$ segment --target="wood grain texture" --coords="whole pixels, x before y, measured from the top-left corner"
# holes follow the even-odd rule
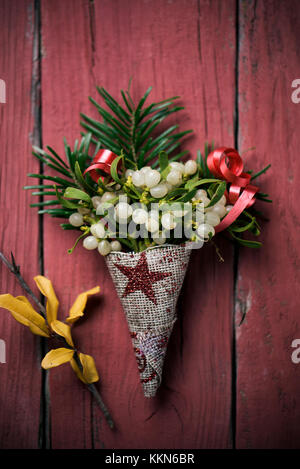
[[[220,266],[212,249],[194,253],[180,303],[180,318],[171,339],[162,387],[157,399],[147,400],[143,395],[125,318],[103,260],[79,247],[70,258],[65,251],[73,244],[74,234],[61,232],[56,220],[44,219],[45,273],[55,280],[55,286],[62,303],[63,315],[77,293],[96,284],[101,284],[102,294],[99,303],[95,301],[88,319],[73,329],[83,350],[95,357],[101,378],[101,391],[116,421],[117,431],[110,432],[97,408],[91,403],[90,398],[76,381],[68,367],[51,372],[51,410],[52,446],[56,448],[102,447],[113,448],[149,448],[230,447],[232,303],[232,266],[230,246],[223,247],[227,263]],[[43,78],[43,141],[60,149],[63,135],[72,138],[79,133],[79,111],[94,113],[86,98],[90,94],[97,99],[94,84],[104,85],[114,96],[127,86],[129,77],[133,76],[133,95],[137,100],[150,84],[155,87],[150,99],[170,97],[179,93],[186,108],[181,127],[196,129],[196,136],[184,145],[195,155],[196,148],[203,148],[204,141],[215,139],[216,143],[233,144],[235,35],[234,2],[160,1],[69,1],[42,2]],[[222,283],[222,289],[215,295],[215,286]],[[229,92],[223,93],[224,86]]]
[[[171,121],[180,123],[182,130],[193,128],[196,134],[184,142],[183,149],[189,149],[192,155],[208,141],[214,140],[216,145],[234,146],[236,136],[240,152],[255,145],[255,150],[244,154],[246,165],[256,170],[271,162],[271,171],[256,182],[275,200],[272,206],[263,206],[271,221],[263,224],[262,238],[265,246],[259,251],[239,249],[238,262],[234,267],[232,245],[219,237],[218,242],[226,262],[220,265],[214,250],[209,246],[193,254],[178,305],[179,317],[169,344],[161,389],[155,399],[144,398],[125,317],[103,259],[79,246],[70,257],[67,252],[77,238],[73,232],[62,232],[57,219],[43,218],[44,274],[52,279],[60,302],[60,319],[65,318],[77,294],[98,284],[102,293],[88,302],[87,317],[74,326],[73,335],[80,350],[95,357],[100,376],[99,388],[118,428],[111,432],[87,390],[79,382],[67,364],[50,372],[51,438],[53,448],[255,448],[299,448],[299,366],[291,362],[292,340],[299,338],[298,299],[299,265],[297,192],[300,106],[291,101],[291,82],[299,76],[299,49],[297,41],[300,24],[299,0],[257,0],[74,0],[41,0],[41,31],[42,141],[62,153],[64,135],[71,144],[80,136],[79,112],[98,117],[87,96],[98,98],[95,85],[103,85],[116,97],[132,76],[133,99],[137,101],[149,86],[153,84],[152,101],[179,94],[185,110]],[[34,0],[3,0],[0,5],[0,76],[7,84],[7,104],[0,104],[1,172],[1,223],[0,248],[7,256],[12,249],[28,282],[39,270],[38,246],[39,234],[37,211],[29,208],[31,195],[20,188],[28,182],[26,172],[39,172],[39,166],[31,155],[31,144],[38,136],[37,96],[33,83],[38,87],[37,60],[33,60],[34,24]],[[7,364],[0,364],[0,448],[35,448],[38,444],[42,381],[39,362],[40,342],[1,309],[0,320],[0,338],[6,341]],[[12,276],[0,264],[1,292],[22,293]],[[232,348],[236,347],[236,364]],[[244,312],[246,320],[239,325]]]
[[[237,360],[238,370],[237,393],[237,448],[300,448],[299,423],[299,367],[291,362],[291,344],[293,339],[299,338],[299,301],[297,293],[300,278],[299,267],[299,247],[297,229],[299,223],[298,190],[299,165],[297,156],[300,143],[299,130],[300,106],[291,102],[291,82],[299,76],[299,48],[298,37],[300,25],[300,13],[299,2],[290,0],[286,2],[274,1],[240,2],[239,113],[239,148],[244,149],[255,146],[255,152],[247,154],[247,160],[251,166],[258,169],[271,162],[272,167],[268,175],[260,178],[264,192],[270,192],[274,203],[266,209],[271,221],[264,225],[262,238],[264,242],[263,249],[254,253],[241,248],[237,289]],[[239,328],[240,313],[247,311],[246,321]]]
[[[32,278],[38,271],[38,219],[29,207],[31,195],[21,189],[28,181],[26,175],[29,171],[38,171],[38,166],[31,158],[31,147],[34,129],[34,121],[33,116],[35,104],[31,91],[32,79],[32,63],[34,16],[33,1],[7,1],[0,3],[0,42],[1,46],[0,67],[1,79],[5,80],[7,89],[6,104],[0,104],[1,175],[0,199],[1,203],[1,220],[0,249],[8,257],[12,250],[17,261],[21,266],[22,274],[32,286]],[[36,448],[38,444],[40,404],[41,375],[39,361],[39,338],[33,336],[29,330],[17,323],[6,310],[0,309],[0,338],[6,342],[6,364],[0,364],[0,448]],[[23,294],[13,276],[0,264],[1,293],[9,292],[14,295]]]
[[[90,32],[89,1],[68,0],[63,2],[58,1],[42,1],[41,6],[42,42],[43,46],[42,55],[42,100],[43,142],[50,145],[63,155],[63,139],[65,136],[72,147],[75,139],[80,137],[79,112],[87,110],[89,106],[87,97],[94,87],[91,72],[91,58],[92,50]],[[58,297],[61,303],[59,315],[62,320],[68,315],[68,310],[78,294],[94,286],[100,282],[95,274],[98,260],[79,249],[70,257],[66,251],[74,244],[77,234],[62,231],[59,225],[59,220],[44,217],[44,261],[45,275],[52,279]],[[91,423],[91,401],[89,393],[78,381],[68,364],[52,371],[50,375],[51,420],[52,448],[90,448],[92,444]],[[81,350],[86,353],[93,354],[94,350],[91,346],[90,335],[93,335],[93,323],[84,334],[84,327],[79,327],[83,332],[80,342]]]

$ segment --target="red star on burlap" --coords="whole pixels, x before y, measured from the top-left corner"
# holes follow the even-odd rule
[[[153,288],[153,283],[161,280],[167,277],[171,276],[171,273],[149,271],[145,251],[141,255],[139,260],[135,267],[130,267],[119,264],[114,263],[115,266],[128,278],[128,282],[124,291],[122,297],[125,297],[131,293],[138,290],[142,291],[154,304],[158,304],[157,303],[155,295]]]

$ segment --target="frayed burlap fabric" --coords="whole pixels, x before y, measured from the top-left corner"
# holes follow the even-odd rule
[[[148,249],[140,253],[130,253],[113,252],[105,258],[126,316],[142,382],[145,397],[154,397],[161,382],[163,365],[168,342],[176,317],[176,304],[182,285],[186,271],[191,251],[184,246],[167,245]]]

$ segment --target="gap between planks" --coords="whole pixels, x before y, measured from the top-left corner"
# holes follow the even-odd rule
[[[41,94],[42,90],[41,63],[41,4],[40,0],[34,0],[34,13],[33,36],[32,71],[32,80],[31,97],[33,120],[33,129],[32,144],[42,148],[42,107]],[[41,384],[40,407],[39,432],[38,437],[38,447],[42,449],[47,449],[51,448],[50,419],[50,398],[48,378],[48,371],[41,369]],[[38,215],[38,251],[39,271],[41,275],[44,275],[44,257],[43,234],[43,215]],[[39,343],[39,358],[41,360],[48,350],[47,344],[42,338]],[[40,161],[39,173],[43,174],[43,163]],[[44,300],[41,294],[40,299],[43,305]],[[39,200],[42,201],[42,195]]]

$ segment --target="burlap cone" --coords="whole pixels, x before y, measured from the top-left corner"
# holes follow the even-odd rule
[[[182,286],[191,251],[183,246],[166,245],[159,247],[151,248],[140,253],[133,253],[113,252],[106,257],[107,265],[115,285],[126,316],[142,382],[145,396],[150,397],[154,396],[161,382],[163,365],[169,338],[176,320],[176,303]]]

